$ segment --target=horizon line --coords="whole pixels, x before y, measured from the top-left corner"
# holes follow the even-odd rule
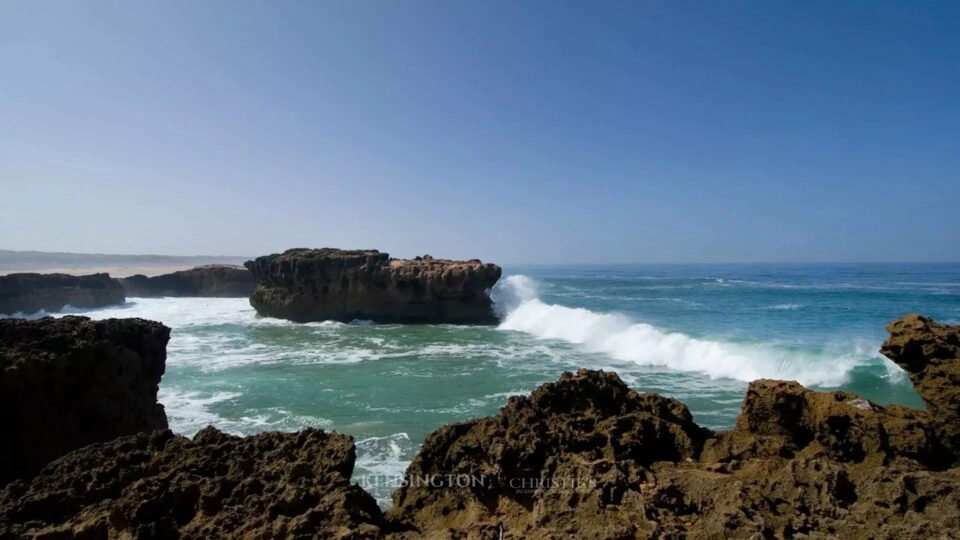
[[[960,264],[960,260],[914,260],[892,261],[873,260],[855,261],[830,260],[786,261],[764,260],[690,261],[622,261],[612,262],[608,261],[574,262],[536,262],[532,261],[520,262],[495,262],[501,266],[626,266],[659,265],[745,265],[755,264],[772,265],[806,265],[817,264],[832,265],[853,264],[876,265],[913,264]],[[262,255],[183,254],[78,252],[66,251],[16,250],[0,248],[0,253],[55,255],[98,257],[154,257],[191,259],[192,258],[222,258],[251,260]]]

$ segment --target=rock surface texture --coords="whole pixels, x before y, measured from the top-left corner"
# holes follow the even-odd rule
[[[615,374],[583,370],[537,389],[529,398],[512,398],[500,415],[445,427],[430,435],[408,471],[409,478],[460,475],[444,484],[410,483],[397,492],[389,516],[398,537],[479,538],[761,538],[821,537],[850,538],[917,538],[948,537],[960,529],[960,469],[943,469],[943,450],[924,411],[879,406],[846,392],[816,393],[793,382],[761,380],[751,384],[735,429],[714,434],[694,425],[685,406],[671,399],[630,391]],[[483,481],[470,483],[455,478],[478,478]]]
[[[137,319],[115,319],[92,321],[85,317],[69,317],[33,320],[0,319],[0,432],[6,434],[0,448],[0,485],[16,478],[30,478],[51,460],[83,446],[142,431],[167,428],[163,406],[157,403],[158,384],[164,372],[169,329],[159,323]]]
[[[382,513],[373,498],[350,481],[355,458],[354,442],[348,436],[311,429],[296,433],[267,433],[241,438],[206,427],[191,440],[165,431],[139,434],[85,447],[52,463],[29,484],[17,482],[0,491],[0,538],[40,537],[45,538],[353,538],[381,538]]]
[[[129,297],[249,297],[256,284],[253,276],[245,267],[226,265],[208,265],[151,277],[140,274],[120,279]]]
[[[917,314],[911,314],[890,323],[887,327],[890,337],[883,344],[881,352],[907,371],[914,386],[925,402],[937,437],[947,448],[952,456],[954,465],[960,465],[960,359],[960,327],[943,325]]]
[[[322,249],[292,249],[283,253],[260,257],[245,264],[259,283],[249,298],[252,306],[261,314],[301,322],[332,320],[347,322],[358,319],[387,323],[425,323],[492,324],[496,321],[488,291],[499,279],[502,270],[497,266],[477,260],[455,261],[437,259],[427,256],[409,260],[390,259],[388,254],[374,250],[351,251],[326,248]]]
[[[104,273],[79,276],[60,274],[16,273],[0,276],[0,314],[33,313],[43,310],[49,312],[57,312],[67,305],[79,308],[93,308],[125,303],[125,291],[120,282]]]
[[[655,394],[640,394],[628,388],[615,374],[582,370],[576,374],[564,374],[558,382],[542,386],[527,397],[512,397],[500,415],[443,427],[429,436],[407,472],[410,479],[424,479],[396,492],[390,517],[399,530],[408,527],[409,538],[451,530],[450,537],[498,538],[501,530],[515,538],[545,535],[580,538],[593,537],[628,538],[640,531],[635,524],[647,523],[641,489],[654,478],[648,468],[658,461],[676,462],[696,458],[711,433],[695,424],[686,405]]]

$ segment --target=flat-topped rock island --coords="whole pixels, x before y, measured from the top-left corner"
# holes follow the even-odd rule
[[[250,297],[250,304],[262,315],[302,322],[331,320],[345,322],[356,320],[369,320],[381,323],[420,323],[493,324],[497,321],[488,292],[501,276],[501,267],[476,260],[460,261],[437,259],[427,256],[410,259],[391,259],[389,254],[373,250],[324,249],[291,249],[282,253],[259,257],[245,264],[258,283]]]
[[[129,297],[248,297],[255,285],[255,281],[247,269],[241,266],[217,264],[200,266],[188,269],[150,277],[142,274],[138,274],[120,279]]]
[[[75,308],[95,308],[123,304],[125,300],[125,291],[120,282],[105,273],[78,276],[55,273],[51,274],[33,273],[14,273],[0,276],[0,314],[33,313],[41,311],[56,312],[68,305]]]

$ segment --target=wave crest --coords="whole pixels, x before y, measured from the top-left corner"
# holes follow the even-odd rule
[[[526,275],[511,275],[494,292],[494,299],[501,317],[500,329],[524,332],[541,339],[556,339],[580,346],[587,352],[602,353],[616,360],[647,366],[658,366],[676,370],[702,373],[711,378],[725,378],[747,381],[763,378],[798,380],[801,384],[833,387],[845,384],[851,371],[864,360],[864,355],[856,353],[836,356],[785,349],[770,345],[733,343],[692,337],[682,333],[664,331],[646,323],[632,321],[625,316],[545,303],[536,296],[536,283]]]

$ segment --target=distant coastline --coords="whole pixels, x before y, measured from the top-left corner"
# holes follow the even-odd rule
[[[219,264],[240,265],[252,257],[238,256],[210,256],[202,255],[192,256],[93,254],[58,252],[24,251],[0,250],[0,275],[22,272],[60,273],[75,275],[106,272],[115,277],[125,277],[137,274],[152,276],[209,264]]]

